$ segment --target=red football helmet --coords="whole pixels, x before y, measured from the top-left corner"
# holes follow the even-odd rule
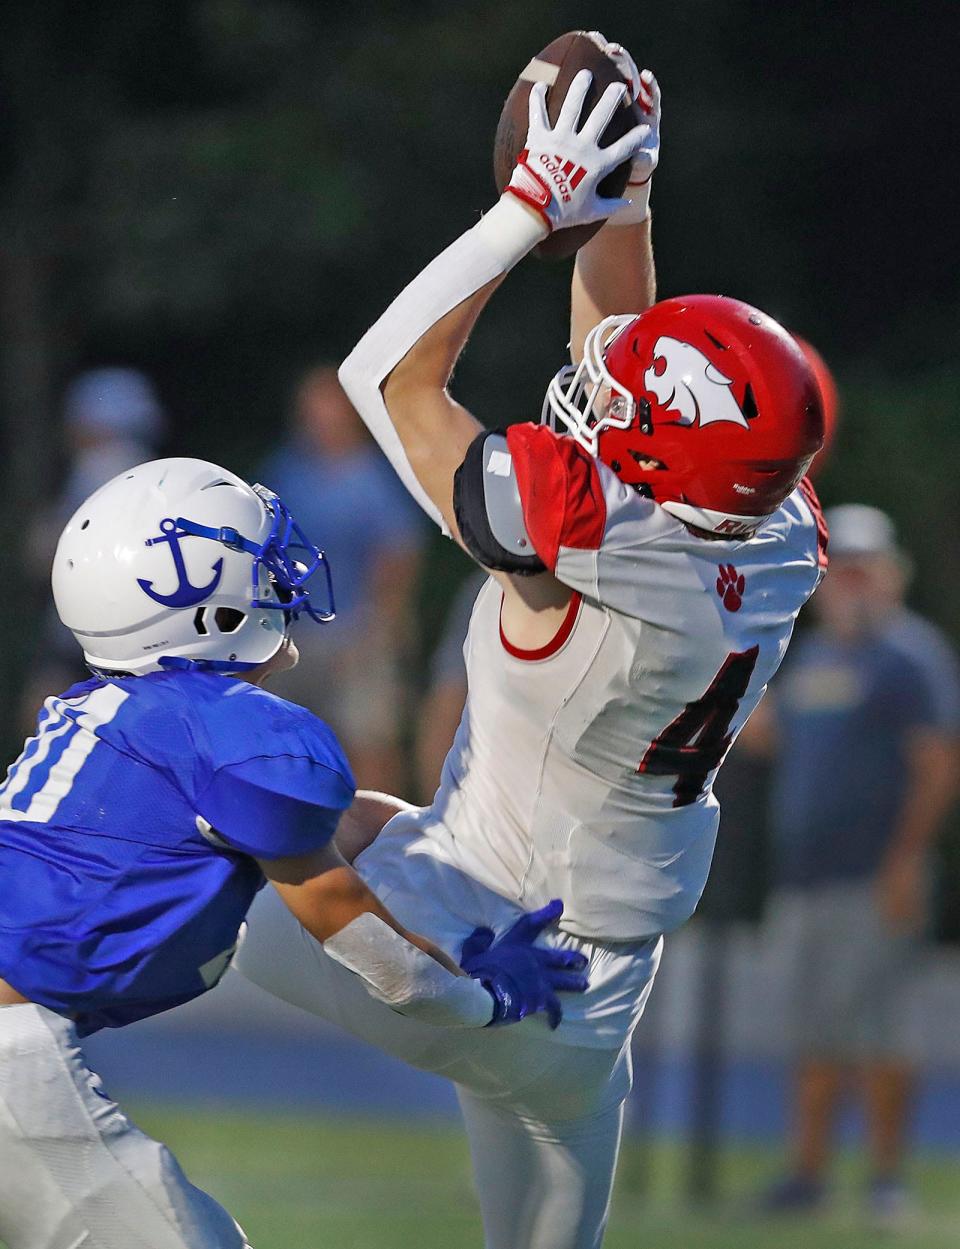
[[[776,321],[749,305],[727,297],[700,295],[665,300],[638,316],[609,316],[586,336],[582,364],[563,369],[549,385],[543,419],[565,430],[620,477],[682,520],[702,530],[735,537],[750,534],[796,487],[823,441],[824,425],[820,391],[808,362],[795,341]]]

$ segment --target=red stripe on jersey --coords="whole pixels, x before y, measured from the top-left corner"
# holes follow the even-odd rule
[[[550,570],[555,570],[560,547],[590,550],[598,549],[602,541],[606,523],[606,507],[601,479],[595,459],[571,438],[557,435],[545,426],[526,423],[508,427],[507,440],[516,475],[526,529],[536,552]]]
[[[819,566],[825,569],[828,564],[828,556],[827,552],[829,537],[829,532],[817,494],[809,477],[803,477],[799,489],[810,509],[816,524],[817,530]]]
[[[528,662],[543,660],[551,657],[561,649],[572,632],[578,616],[582,600],[581,595],[573,591],[566,614],[557,632],[552,639],[542,647],[534,649],[522,649],[511,644],[504,632],[502,624],[502,598],[501,606],[500,639],[504,649],[514,658]]]

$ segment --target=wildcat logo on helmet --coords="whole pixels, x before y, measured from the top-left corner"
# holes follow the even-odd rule
[[[654,345],[653,365],[644,372],[643,382],[664,408],[678,412],[678,424],[704,426],[718,422],[730,422],[749,429],[749,424],[731,391],[732,379],[727,377],[698,349],[691,344],[668,336],[660,336]]]

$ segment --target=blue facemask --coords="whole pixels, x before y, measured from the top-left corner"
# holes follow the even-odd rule
[[[253,557],[251,580],[251,608],[281,610],[288,620],[296,620],[302,612],[318,623],[326,623],[335,619],[335,604],[330,566],[324,552],[309,540],[279,497],[263,485],[254,485],[254,489],[273,518],[270,532],[262,543],[254,542],[231,527],[212,528],[179,516],[176,521],[177,530],[184,535],[200,536],[221,543],[231,549],[245,552]],[[316,607],[305,584],[322,569],[323,573],[322,589],[324,596],[323,604]],[[260,598],[260,568],[265,569],[277,595],[277,599]]]

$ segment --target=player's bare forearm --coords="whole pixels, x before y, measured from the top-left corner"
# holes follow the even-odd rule
[[[328,940],[365,912],[371,912],[411,944],[427,954],[453,975],[463,975],[459,967],[442,950],[429,940],[403,927],[380,901],[354,869],[346,862],[332,844],[320,851],[273,860],[259,860],[260,867],[298,922],[320,943]]]
[[[335,835],[335,842],[338,850],[348,864],[352,864],[362,851],[372,844],[386,823],[395,815],[402,811],[411,809],[411,805],[403,800],[380,792],[362,790],[357,792],[353,804],[341,816]]]
[[[651,221],[649,216],[644,222],[623,226],[607,223],[577,254],[571,286],[570,348],[573,361],[580,362],[585,335],[604,318],[611,315],[643,312],[656,301],[656,278],[652,246]]]
[[[453,513],[453,478],[470,444],[482,429],[480,422],[450,396],[446,388],[457,360],[482,310],[501,281],[501,277],[489,283],[453,309],[427,330],[388,375],[383,387],[384,402],[414,472],[423,488],[441,512],[452,533],[457,534]]]

